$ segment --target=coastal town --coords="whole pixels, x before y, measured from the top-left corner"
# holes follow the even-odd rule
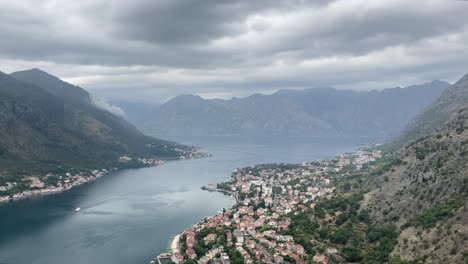
[[[42,195],[56,193],[70,189],[75,186],[91,181],[103,176],[109,172],[106,168],[101,170],[93,170],[89,173],[81,172],[73,175],[69,173],[65,173],[65,175],[48,174],[43,177],[30,177],[24,178],[21,183],[15,182],[6,182],[6,186],[0,186],[0,192],[6,192],[13,189],[19,184],[25,185],[26,190],[9,195],[0,196],[0,202],[5,202],[11,200],[19,199],[38,195]]]
[[[332,260],[343,259],[338,248],[307,239],[299,231],[301,218],[309,217],[308,213],[321,213],[327,222],[340,218],[339,213],[332,215],[324,214],[319,202],[334,198],[337,192],[333,182],[351,171],[359,171],[367,164],[382,158],[382,151],[373,149],[366,149],[344,154],[337,157],[299,164],[265,164],[236,169],[232,174],[229,182],[213,184],[203,187],[204,190],[221,192],[232,197],[235,202],[231,208],[222,210],[215,214],[186,229],[174,238],[171,244],[171,253],[162,253],[150,263],[197,263],[202,264],[211,263],[218,264],[241,263],[328,263]],[[314,222],[305,221],[312,226]]]
[[[83,170],[72,170],[67,172],[57,173],[48,173],[44,175],[23,177],[20,181],[5,181],[4,183],[0,183],[0,203],[40,195],[44,195],[62,192],[70,189],[74,187],[97,179],[111,172],[121,169],[130,168],[153,167],[163,165],[166,161],[159,159],[145,158],[137,157],[132,157],[128,155],[125,155],[118,158],[118,161],[114,167],[101,169]],[[179,160],[201,158],[210,155],[205,153],[196,151],[189,151],[179,150],[180,153]]]

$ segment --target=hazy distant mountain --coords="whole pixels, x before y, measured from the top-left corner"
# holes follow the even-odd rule
[[[414,121],[410,123],[400,139],[403,143],[426,135],[436,128],[444,124],[453,111],[463,106],[468,104],[468,74],[467,74],[454,84],[450,86],[443,92],[439,98],[427,107],[426,111],[420,113]]]
[[[83,167],[94,168],[117,163],[119,156],[128,155],[143,157],[162,157],[166,158],[177,157],[178,153],[173,149],[185,147],[173,143],[145,136],[121,117],[112,113],[112,109],[108,109],[99,103],[94,101],[90,94],[81,88],[62,81],[57,78],[37,69],[13,73],[9,75],[0,72],[0,140],[0,175],[27,173],[47,171],[58,168]]]
[[[290,136],[327,136],[342,135],[391,136],[397,133],[422,110],[434,100],[450,84],[440,81],[434,81],[429,83],[402,88],[393,88],[380,91],[364,91],[338,90],[330,88],[319,88],[303,90],[282,90],[270,95],[254,95],[244,98],[235,98],[228,100],[213,99],[205,100],[199,96],[187,95],[176,97],[162,105],[147,118],[148,120],[140,126],[145,132],[160,136],[224,135]]]
[[[147,122],[150,114],[155,112],[159,108],[159,104],[148,103],[136,102],[129,102],[120,100],[122,101],[113,101],[112,103],[116,105],[122,109],[124,109],[126,119],[132,121],[130,122],[139,128],[140,127]]]

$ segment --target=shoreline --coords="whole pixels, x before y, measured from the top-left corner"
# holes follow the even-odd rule
[[[195,227],[200,224],[204,221],[208,220],[214,217],[224,209],[231,210],[237,203],[236,199],[232,196],[233,192],[221,189],[212,190],[208,189],[203,189],[204,186],[200,187],[205,191],[218,193],[224,196],[230,197],[233,202],[233,203],[226,208],[222,208],[215,213],[211,215],[207,216],[204,217],[188,227],[183,231],[177,234],[172,238],[169,239],[170,243],[169,244],[168,251],[172,254],[182,254],[184,253],[180,251],[179,244],[180,237],[188,230]],[[166,253],[160,253],[160,255],[163,254],[168,254]]]
[[[31,198],[44,196],[61,193],[69,190],[73,188],[74,187],[83,185],[94,181],[113,172],[120,171],[118,170],[112,170],[99,176],[93,176],[95,177],[87,176],[91,178],[69,186],[67,187],[56,187],[45,189],[27,190],[20,193],[17,193],[10,197],[2,199],[0,197],[0,205],[4,203],[13,202],[20,200]]]
[[[170,245],[170,250],[172,254],[179,253],[180,253],[179,244],[179,240],[182,234],[177,234],[172,240],[171,244]]]
[[[188,227],[183,231],[177,234],[172,238],[170,238],[170,242],[168,250],[170,252],[173,254],[178,253],[182,254],[182,252],[180,252],[179,244],[179,240],[182,235],[186,232],[186,230],[194,227],[200,224],[200,223],[213,217],[225,208],[221,208],[219,211],[211,215],[203,217],[203,218],[199,220],[194,224],[193,224]],[[218,190],[204,190],[206,191],[219,193],[225,196],[227,196],[233,200],[233,203],[225,209],[232,209],[236,204],[236,202],[234,196],[233,198],[230,192],[223,191],[222,189]]]
[[[219,219],[214,219],[220,214],[225,214],[221,211],[218,212],[200,219],[197,223],[191,225],[171,239],[169,252],[170,252],[174,255],[180,254],[184,254],[184,252],[180,252],[180,237],[186,234],[194,233],[190,230],[195,230],[201,225],[206,223],[213,219],[216,221]],[[357,149],[351,152],[347,152],[342,154],[327,158],[316,161],[314,162],[321,162],[325,161],[328,167],[328,160],[337,159],[335,158],[341,159],[345,155],[358,155],[358,157],[354,157],[353,163],[350,163],[348,159],[348,163],[340,165],[337,165],[341,171],[341,168],[348,164],[352,164],[359,166],[358,171],[361,165],[356,165],[357,164],[363,164],[375,160],[376,156],[381,157],[381,151],[376,154],[375,150],[372,154],[365,153],[357,154],[360,152],[364,151],[364,148],[360,149]],[[233,210],[239,203],[242,205],[237,199],[236,192],[228,189],[218,188],[217,184],[208,184],[210,185],[200,187],[203,191],[216,192],[229,197],[233,200],[232,204],[225,209],[229,210]],[[318,197],[324,195],[329,195],[328,193],[333,191],[334,187],[324,187],[325,192],[316,196]],[[324,179],[326,186],[330,184],[330,179]],[[308,174],[302,174],[302,177],[311,175],[310,173]],[[303,161],[302,165],[296,164],[303,167],[306,166]],[[371,145],[375,146],[380,145],[377,143]],[[271,163],[277,165],[282,163]],[[366,159],[362,159],[362,157],[366,157]],[[160,253],[163,254],[169,254],[167,253]],[[233,177],[231,174],[231,178]],[[246,206],[248,205],[244,203]],[[219,210],[223,210],[223,208]],[[361,159],[358,161],[356,160]]]
[[[44,196],[61,193],[69,190],[74,187],[90,183],[102,177],[110,174],[114,172],[122,171],[130,169],[137,169],[157,167],[164,165],[167,161],[180,161],[208,157],[209,154],[198,152],[196,153],[201,153],[201,156],[184,157],[184,156],[178,158],[162,159],[157,162],[150,165],[144,164],[140,167],[122,168],[118,169],[114,168],[108,170],[106,169],[96,170],[100,172],[94,175],[82,176],[86,179],[81,179],[77,182],[65,187],[61,186],[48,187],[43,189],[26,190],[22,192],[13,194],[12,196],[0,196],[0,206],[7,203],[25,199]]]

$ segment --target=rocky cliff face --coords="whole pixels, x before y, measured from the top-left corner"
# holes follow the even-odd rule
[[[466,250],[468,246],[468,111],[468,83],[466,76],[454,85],[448,88],[437,101],[421,114],[413,125],[407,131],[400,139],[397,145],[405,145],[402,149],[395,154],[400,161],[383,174],[379,174],[372,180],[376,187],[373,191],[366,194],[364,206],[372,212],[372,217],[376,222],[396,224],[401,232],[398,239],[398,243],[392,254],[407,260],[412,260],[422,263],[463,263],[466,259]]]

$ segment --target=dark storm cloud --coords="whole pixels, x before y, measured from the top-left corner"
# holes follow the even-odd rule
[[[277,1],[263,0],[251,1],[229,0],[118,0],[48,1],[20,0],[0,3],[0,61],[4,67],[0,70],[9,71],[30,67],[40,67],[107,97],[160,100],[182,93],[195,93],[207,96],[232,96],[271,91],[281,88],[297,88],[319,86],[333,86],[366,89],[409,84],[437,78],[452,81],[467,69],[468,23],[468,3],[462,1],[430,0],[402,1],[365,0],[307,1],[303,0]]]
[[[315,6],[329,2],[327,1],[288,1],[280,0],[276,1],[266,0],[247,1],[233,0],[163,0],[159,1],[147,0],[138,0],[136,1],[117,1],[113,2],[112,20],[117,32],[131,38],[160,44],[183,45],[198,43],[208,43],[212,40],[217,38],[242,34],[245,29],[243,23],[250,15],[261,12],[285,12],[309,6]]]
[[[195,43],[201,43],[208,42],[214,38],[226,35],[240,33],[242,29],[236,27],[236,22],[243,20],[250,10],[245,10],[248,4],[239,3],[235,1],[177,1],[170,0],[156,1],[146,0],[123,4],[114,6],[112,18],[116,32],[130,38],[160,44],[185,45]]]

